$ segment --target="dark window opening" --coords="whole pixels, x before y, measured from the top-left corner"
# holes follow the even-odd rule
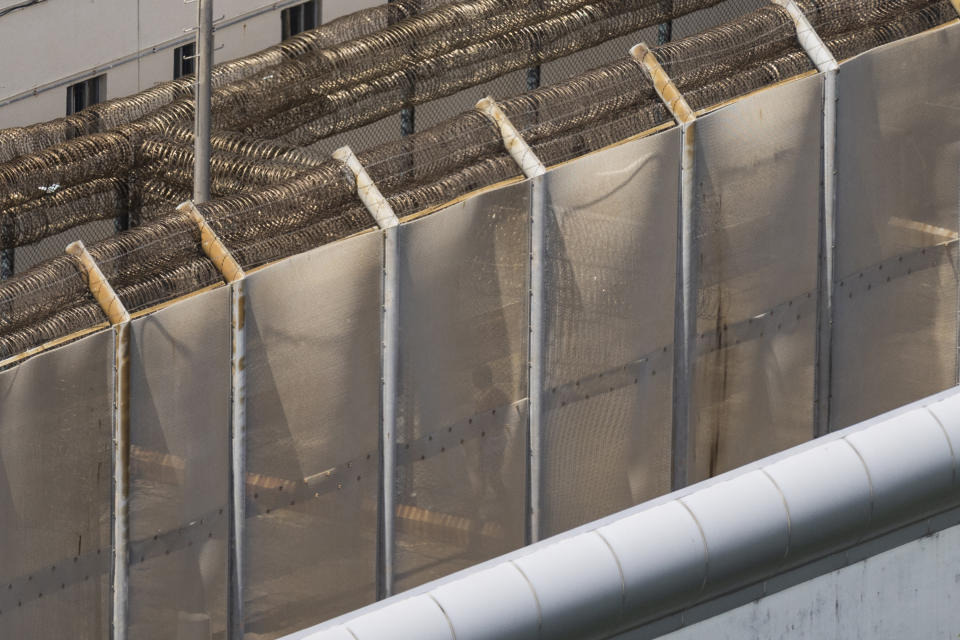
[[[192,42],[174,49],[174,67],[173,78],[177,79],[195,72],[196,50],[196,43]]]
[[[293,36],[308,30],[316,28],[320,22],[319,0],[310,0],[308,1],[282,10],[281,14],[282,28],[282,40],[285,40]]]
[[[105,98],[105,93],[106,75],[104,74],[80,82],[67,87],[67,97],[66,112],[68,116],[100,102]]]

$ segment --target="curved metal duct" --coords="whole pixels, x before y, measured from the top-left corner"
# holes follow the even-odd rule
[[[289,637],[298,640],[440,640],[602,638],[637,627],[693,605],[771,577],[960,505],[957,452],[960,448],[960,387],[904,408],[532,546]]]

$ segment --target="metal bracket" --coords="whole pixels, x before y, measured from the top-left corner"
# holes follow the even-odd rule
[[[803,12],[793,0],[770,0],[775,4],[785,9],[795,23],[797,38],[801,46],[819,71],[823,72],[836,71],[839,67],[833,55],[823,42]],[[956,6],[960,4],[960,0],[952,0]]]
[[[546,170],[542,163],[512,123],[493,98],[488,96],[477,102],[475,108],[497,126],[500,132],[506,149],[527,178],[533,178],[544,174]]]

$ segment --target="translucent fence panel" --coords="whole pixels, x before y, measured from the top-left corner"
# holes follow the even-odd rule
[[[957,384],[957,243],[960,182],[960,26],[952,25],[881,47],[842,64],[839,76],[837,254],[831,420],[832,428],[842,427]]]
[[[33,358],[0,373],[0,638],[100,640],[109,636],[111,603],[110,572],[111,565],[112,431],[114,332],[103,331]]]
[[[529,183],[525,182],[490,191],[400,227],[400,392],[397,423],[396,592],[522,546],[524,538],[525,455],[529,253]]]
[[[672,372],[679,164],[681,144],[679,128],[666,132],[608,149],[553,169],[537,180],[545,180],[547,196],[545,259],[545,376],[543,393],[543,537],[551,535],[670,491]]]
[[[243,532],[245,629],[247,638],[273,638],[374,601],[378,481],[381,268],[383,241],[380,233],[369,233],[312,250],[248,275],[246,312],[247,438],[246,524]]]
[[[222,288],[183,301],[131,322],[130,415],[130,476],[129,521],[130,530],[129,629],[130,638],[192,640],[223,636],[226,628],[230,457],[230,290]]]
[[[701,118],[696,123],[695,209],[699,273],[697,336],[692,422],[695,426],[695,479],[704,479],[812,438],[820,197],[822,76],[813,76],[753,95]]]

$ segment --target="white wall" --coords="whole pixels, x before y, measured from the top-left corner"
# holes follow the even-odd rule
[[[107,98],[121,97],[170,79],[173,75],[173,48],[193,39],[185,30],[197,23],[197,3],[184,4],[183,0],[48,0],[0,18],[0,128],[24,125],[65,116],[67,85],[104,71],[107,75]],[[213,15],[224,18],[216,34],[217,62],[244,56],[279,42],[281,34],[280,10],[303,0],[216,0]],[[380,4],[380,0],[323,0],[321,11],[326,22],[356,10]],[[0,0],[1,9],[21,0]]]

